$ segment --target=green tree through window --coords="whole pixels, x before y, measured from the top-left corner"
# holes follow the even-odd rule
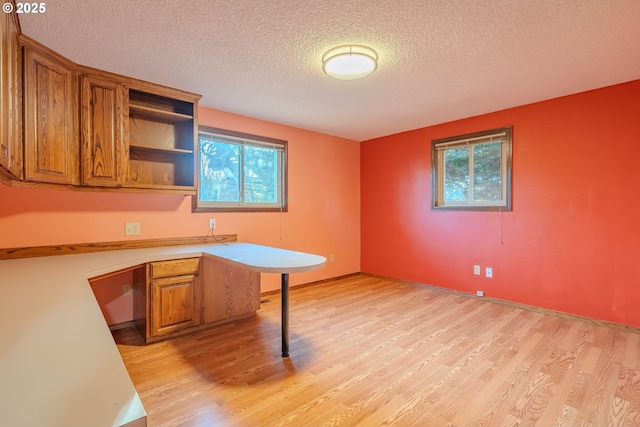
[[[258,136],[211,128],[201,128],[199,136],[199,178],[196,210],[286,210],[286,166],[287,142]]]
[[[496,210],[511,210],[511,159],[512,127],[507,127],[493,130],[432,141],[432,208],[437,209]]]

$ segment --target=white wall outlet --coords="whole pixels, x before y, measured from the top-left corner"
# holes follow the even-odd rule
[[[141,234],[140,229],[140,223],[125,223],[125,235],[130,236],[136,235],[140,235]]]
[[[132,293],[132,287],[130,284],[127,284],[123,285],[123,294],[124,296],[131,295]]]
[[[481,267],[478,265],[474,265],[473,268],[474,275],[478,275],[478,277],[481,273]]]
[[[478,297],[482,297],[484,296],[484,292],[480,290],[479,289],[476,293],[476,294]]]
[[[493,277],[493,273],[492,268],[488,267],[487,267],[485,271],[485,274],[487,278],[491,278]]]
[[[210,218],[209,221],[209,229],[212,230],[216,228],[216,219],[212,218]]]

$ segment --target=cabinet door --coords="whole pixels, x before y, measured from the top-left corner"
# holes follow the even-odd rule
[[[73,64],[48,49],[31,41],[25,48],[25,82],[25,180],[65,184],[79,184],[79,153],[77,115],[78,108],[76,83],[77,79]]]
[[[200,325],[199,277],[192,275],[185,275],[151,280],[150,284],[151,298],[151,335],[155,337],[167,335],[181,330]]]
[[[246,317],[254,314],[260,307],[260,273],[251,271],[220,261],[208,256],[203,256],[203,323],[211,323],[233,318]]]
[[[15,15],[2,13],[0,17],[1,24],[0,31],[0,117],[0,168],[11,178],[22,179],[22,149],[23,145],[22,138],[22,51],[18,40],[17,19]]]
[[[124,168],[126,164],[126,146],[125,139],[127,135],[125,119],[126,114],[127,96],[124,86],[105,78],[84,75],[81,81],[81,148],[82,170],[82,184],[96,186],[116,187],[122,185],[125,175]]]
[[[9,100],[8,79],[8,45],[9,37],[7,33],[9,26],[10,18],[9,14],[2,13],[0,16],[0,165],[8,170],[9,160],[9,143],[10,141],[7,128],[9,124],[7,110]]]

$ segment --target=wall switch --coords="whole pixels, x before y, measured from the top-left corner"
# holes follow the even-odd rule
[[[487,278],[492,278],[493,276],[492,268],[488,267],[487,267],[485,271],[486,274],[485,274]]]
[[[481,269],[479,265],[474,265],[473,271],[474,273],[474,275],[480,275],[481,273]]]
[[[479,289],[476,293],[476,294],[478,297],[482,297],[484,296],[484,292],[480,290]]]
[[[210,218],[209,221],[209,229],[212,230],[216,228],[216,219],[212,218]]]
[[[125,235],[131,236],[134,235],[140,235],[140,223],[125,223]]]
[[[124,296],[131,295],[132,293],[132,287],[130,284],[127,284],[123,285],[123,294]]]
[[[334,254],[330,254],[330,262],[334,262],[335,258]]]

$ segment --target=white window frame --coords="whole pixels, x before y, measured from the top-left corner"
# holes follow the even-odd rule
[[[432,188],[432,210],[441,210],[512,211],[512,126],[441,139],[432,141],[431,149],[432,167],[431,174]],[[501,199],[496,201],[473,201],[473,184],[474,180],[473,171],[473,146],[496,141],[501,141]],[[466,201],[446,201],[444,196],[445,180],[445,157],[446,149],[469,147],[469,167],[468,196]]]
[[[199,126],[198,141],[196,153],[197,180],[195,197],[193,195],[192,210],[196,212],[284,212],[288,211],[287,196],[287,163],[288,145],[287,141],[211,127]],[[202,163],[200,149],[200,138],[223,143],[234,144],[240,147],[239,200],[238,202],[214,202],[201,200],[201,191],[200,180]],[[247,146],[276,149],[278,153],[277,183],[278,187],[276,203],[251,203],[245,202],[244,187],[244,150]]]

